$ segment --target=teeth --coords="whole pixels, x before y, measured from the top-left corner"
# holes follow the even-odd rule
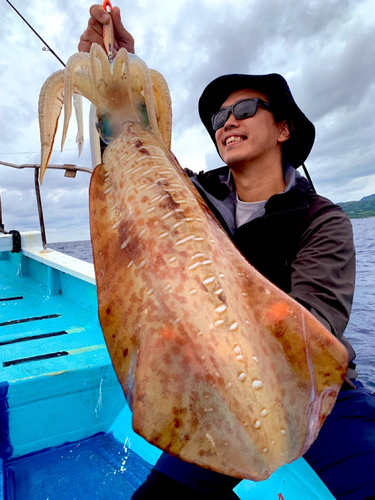
[[[232,136],[228,138],[227,138],[225,142],[225,146],[226,145],[230,144],[234,142],[238,142],[244,140],[244,139],[238,136]]]

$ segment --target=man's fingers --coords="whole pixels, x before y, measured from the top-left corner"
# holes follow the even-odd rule
[[[112,18],[115,30],[117,31],[121,31],[121,29],[124,29],[121,19],[121,13],[119,7],[113,7],[112,12]]]
[[[95,19],[97,21],[102,24],[108,24],[110,17],[106,12],[101,5],[92,5],[89,10],[91,18]]]
[[[89,20],[87,29],[86,30],[86,31],[89,37],[90,35],[92,30],[98,34],[98,35],[102,36],[103,30],[103,24],[99,22],[95,19],[91,17]]]
[[[134,38],[124,27],[121,20],[121,13],[119,7],[113,7],[112,12],[112,17],[114,28],[115,38],[117,43],[116,44],[118,48],[126,48],[128,52],[135,53],[134,46]]]
[[[78,45],[78,51],[81,52],[85,52],[89,53],[91,48],[91,42],[83,41],[81,40]]]
[[[103,42],[102,25],[96,21],[92,20],[92,25],[87,28],[80,38],[80,41],[78,45],[78,50],[82,52],[89,52],[92,44],[96,43],[103,46]]]
[[[109,22],[109,16],[100,5],[94,5],[90,7],[90,16],[87,27],[83,34],[81,35],[80,40],[78,46],[78,50],[82,52],[89,52],[91,48],[92,43],[96,43],[103,46],[103,22]]]

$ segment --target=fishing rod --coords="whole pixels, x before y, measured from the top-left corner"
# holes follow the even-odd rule
[[[28,26],[36,35],[43,43],[46,47],[48,51],[50,51],[59,61],[65,68],[67,66],[66,65],[61,59],[45,41],[39,34],[31,25],[21,14],[12,4],[9,0],[5,0],[19,16]],[[44,47],[43,50],[46,50]]]

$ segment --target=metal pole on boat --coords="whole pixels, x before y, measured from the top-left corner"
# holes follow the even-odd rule
[[[4,233],[5,231],[5,230],[2,220],[2,211],[1,200],[1,196],[0,199],[0,233]]]
[[[39,217],[41,233],[41,237],[43,246],[43,248],[45,251],[47,245],[45,227],[44,220],[40,190],[39,181],[39,168],[35,168],[35,190],[36,194],[37,202]]]
[[[40,188],[39,181],[39,174],[40,164],[25,164],[19,165],[2,161],[0,159],[0,165],[6,166],[19,169],[29,168],[33,168],[35,172],[35,190],[37,202],[38,209],[42,243],[43,245],[43,249],[45,250],[47,246],[46,235],[43,212]],[[54,164],[49,164],[48,169],[54,169],[65,170],[65,177],[75,177],[77,172],[77,171],[92,174],[92,170],[88,168],[69,164],[58,165]],[[5,232],[2,222],[1,199],[0,197],[0,232]]]

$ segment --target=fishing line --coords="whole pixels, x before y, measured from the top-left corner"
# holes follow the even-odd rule
[[[9,0],[6,0],[7,2],[13,9],[37,36],[43,43],[46,47],[41,50],[46,50],[46,49],[52,53],[59,61],[65,68],[67,66],[45,41],[39,34],[30,24],[21,14],[12,4]]]

